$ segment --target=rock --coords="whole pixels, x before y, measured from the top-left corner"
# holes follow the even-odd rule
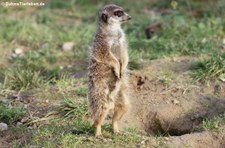
[[[17,122],[17,126],[22,125],[22,123],[21,122]]]
[[[23,55],[24,53],[23,49],[21,48],[16,48],[13,52],[12,57],[19,57]]]
[[[0,125],[0,131],[3,131],[8,130],[8,125],[5,123],[1,122]]]
[[[65,51],[69,51],[73,49],[74,45],[74,43],[72,42],[65,42],[62,47],[62,50]]]
[[[26,123],[27,122],[29,118],[27,117],[25,117],[21,119],[21,123]]]
[[[165,142],[166,141],[169,141],[169,138],[168,137],[164,137]]]
[[[24,53],[23,49],[21,48],[16,48],[14,51],[14,52],[16,55],[20,55]]]

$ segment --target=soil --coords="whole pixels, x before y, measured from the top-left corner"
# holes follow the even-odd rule
[[[199,132],[203,119],[210,119],[224,113],[225,109],[225,83],[220,81],[213,81],[206,83],[193,83],[193,80],[190,76],[190,69],[192,66],[194,61],[198,61],[199,59],[195,57],[181,57],[177,58],[154,60],[144,64],[141,70],[132,71],[130,79],[131,93],[130,97],[132,107],[129,112],[124,118],[121,123],[121,127],[125,128],[133,126],[139,129],[139,131],[148,136],[155,135],[170,136],[165,143],[172,147],[184,147],[188,146],[197,147],[225,147],[225,134],[224,127],[221,133],[215,132]]]

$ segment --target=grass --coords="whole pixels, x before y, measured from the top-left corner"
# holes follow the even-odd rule
[[[16,107],[4,106],[1,102],[0,107],[0,121],[5,123],[8,124],[16,124],[16,122],[17,122],[24,117],[27,113],[27,112],[24,108]]]
[[[225,54],[223,53],[218,53],[214,55],[213,54],[211,58],[197,63],[196,62],[193,68],[196,70],[193,72],[194,80],[197,81],[203,81],[217,78],[223,80],[224,82],[225,68]]]
[[[86,101],[87,93],[86,78],[77,79],[73,78],[74,74],[87,71],[88,52],[92,45],[93,37],[96,30],[97,20],[97,11],[105,4],[111,2],[106,0],[94,2],[89,0],[77,1],[73,0],[69,1],[53,0],[47,3],[45,7],[38,8],[30,7],[4,7],[0,6],[0,75],[0,100],[5,99],[21,91],[34,91],[33,97],[38,103],[32,101],[29,109],[40,109],[50,107],[46,114],[54,116],[47,120],[29,125],[31,129],[24,127],[27,131],[32,133],[32,137],[24,143],[18,145],[22,147],[30,147],[34,146],[41,147],[102,147],[102,145],[120,147],[134,147],[139,146],[143,138],[135,129],[126,129],[123,135],[116,136],[112,134],[112,128],[110,124],[103,125],[103,133],[106,137],[106,141],[97,140],[93,137],[94,131],[90,123],[86,121],[87,105]],[[142,62],[150,60],[176,56],[205,56],[209,58],[196,64],[193,74],[195,81],[202,81],[216,79],[224,80],[224,58],[224,52],[221,48],[223,45],[221,41],[224,37],[225,29],[224,10],[225,2],[222,0],[213,1],[213,5],[206,5],[199,1],[189,0],[191,1],[183,0],[177,1],[177,7],[169,1],[162,0],[155,2],[151,2],[147,0],[137,1],[123,1],[115,0],[116,3],[124,7],[132,17],[132,21],[123,26],[125,32],[129,43],[129,55],[130,59],[129,66],[130,70],[142,68]],[[20,131],[20,127],[14,127],[15,123],[25,116],[30,116],[33,114],[28,114],[26,109],[17,107],[16,105],[17,101],[13,101],[13,107],[0,105],[0,120],[12,125],[12,130]],[[157,22],[162,22],[162,30],[156,33],[151,39],[147,39],[144,32],[145,28]],[[206,120],[202,123],[204,128],[208,129],[221,125],[221,121],[219,118],[214,121]],[[168,84],[172,82],[174,78],[169,71],[158,78],[162,84]],[[66,42],[73,42],[74,46],[72,50],[68,51],[63,51],[62,46]],[[17,47],[23,49],[23,54],[19,56],[12,55]],[[162,147],[164,143],[162,137],[156,137],[158,142],[157,147]],[[16,148],[19,142],[16,138],[12,140]],[[46,100],[51,102],[50,106],[43,106]],[[63,101],[60,105],[56,103]],[[167,9],[169,12],[162,12]],[[51,112],[53,107],[55,112]],[[23,129],[22,131],[17,134],[23,133]]]
[[[220,114],[222,115],[217,116],[212,119],[204,119],[202,124],[202,128],[205,130],[213,130],[217,129],[223,125],[225,125],[225,114]]]
[[[4,85],[10,89],[15,90],[19,90],[30,89],[42,86],[43,82],[43,81],[42,77],[41,77],[39,72],[35,72],[31,70],[26,70],[22,69],[21,71],[18,67],[18,69],[15,69],[15,71],[8,72],[6,78],[5,76],[5,81],[6,85]]]
[[[86,89],[88,88],[82,87],[80,88],[76,91],[77,95],[83,97],[87,97],[88,90]]]
[[[72,123],[71,125],[64,126],[66,125],[57,126],[54,121],[52,124],[51,122],[51,126],[39,128],[35,134],[31,142],[31,144],[42,147],[103,147],[112,146],[112,145],[120,147],[134,147],[139,143],[140,143],[141,138],[140,138],[135,135],[126,135],[114,136],[108,133],[108,137],[103,141],[104,140],[97,139],[92,136],[89,135],[91,134],[78,134],[80,135],[73,134],[71,130],[69,130],[73,127]],[[55,127],[60,127],[60,129],[56,129]],[[48,140],[47,142],[45,139],[46,137]],[[105,131],[104,134],[106,134]]]
[[[58,114],[59,112],[63,117],[68,118],[72,118],[74,117],[75,119],[79,119],[81,120],[84,114],[85,115],[86,115],[87,109],[87,103],[82,101],[82,99],[80,103],[76,100],[73,100],[65,98],[63,103],[60,106],[58,110]]]
[[[108,145],[108,146],[112,145],[124,147],[138,145],[144,137],[137,134],[135,129],[128,129],[122,134],[118,136],[113,135],[112,130],[112,126],[108,124],[103,126],[103,134],[106,139],[104,140],[94,138],[94,130],[89,122],[85,119],[87,114],[87,103],[82,101],[83,100],[71,99],[65,98],[63,102],[55,109],[52,115],[54,114],[55,118],[49,118],[49,124],[37,123],[41,125],[35,132],[30,144],[42,147],[81,147],[98,147],[104,145]],[[47,138],[49,140],[44,140]]]
[[[167,146],[164,139],[165,138],[161,136],[157,136],[159,137],[156,137],[156,140],[157,144],[153,147],[156,148],[169,148],[168,144]]]

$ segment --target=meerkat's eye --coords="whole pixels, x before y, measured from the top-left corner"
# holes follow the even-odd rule
[[[114,15],[120,17],[124,14],[123,11],[119,10],[117,11],[116,12],[115,10]]]

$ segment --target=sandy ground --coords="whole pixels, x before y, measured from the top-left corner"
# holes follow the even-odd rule
[[[131,71],[130,84],[131,82],[131,101],[132,107],[121,123],[121,127],[130,127],[132,126],[137,128],[145,135],[160,135],[169,136],[166,140],[166,144],[172,147],[183,147],[214,148],[225,147],[225,132],[223,127],[219,130],[217,130],[222,132],[199,132],[199,129],[202,123],[203,119],[208,118],[210,119],[224,113],[225,109],[225,83],[218,81],[209,82],[204,84],[200,83],[193,83],[193,80],[190,76],[190,67],[192,66],[193,62],[198,60],[198,58],[192,57],[180,57],[178,58],[154,60],[143,65],[143,69],[136,71]]]

